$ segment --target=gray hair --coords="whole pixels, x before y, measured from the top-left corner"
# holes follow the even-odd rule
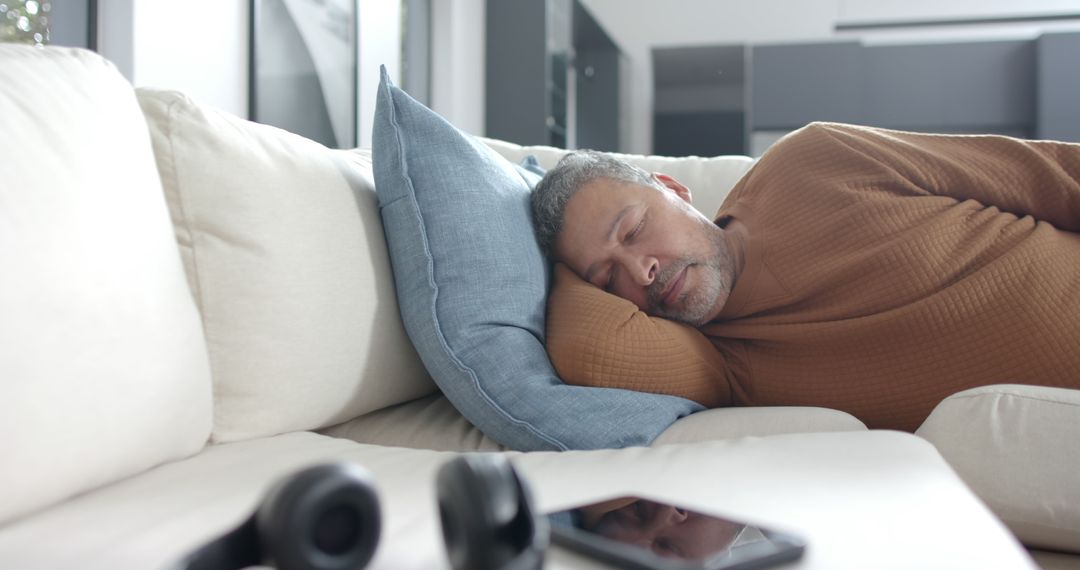
[[[587,185],[598,179],[606,179],[623,183],[653,187],[661,187],[651,174],[640,168],[604,153],[583,149],[566,155],[542,179],[532,193],[531,200],[535,231],[539,244],[545,255],[552,257],[556,239],[563,226],[565,208],[571,197]]]

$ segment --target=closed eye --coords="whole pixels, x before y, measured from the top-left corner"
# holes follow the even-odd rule
[[[645,226],[647,218],[647,215],[643,215],[641,219],[635,227],[628,233],[624,239],[624,242],[628,243],[632,243],[634,239],[638,237],[641,233]]]
[[[603,290],[610,293],[612,289],[615,280],[616,268],[613,267],[609,272],[607,278],[604,283]]]

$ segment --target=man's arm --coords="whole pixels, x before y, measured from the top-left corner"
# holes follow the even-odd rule
[[[553,290],[548,302],[546,349],[557,373],[568,384],[597,387],[616,388],[680,396],[711,408],[731,405],[731,396],[723,358],[709,340],[695,328],[668,320],[647,316],[631,302],[608,293],[582,280],[563,264],[555,266]]]
[[[1045,141],[1027,141],[995,135],[945,135],[913,133],[829,123],[816,123],[806,128],[885,166],[927,193],[962,200],[970,199],[1021,216],[1027,215],[1052,224],[1060,229],[1076,232],[1080,231],[1080,144]]]

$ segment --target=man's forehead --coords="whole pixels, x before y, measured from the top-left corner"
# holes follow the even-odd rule
[[[580,189],[576,195],[589,190],[602,192],[620,190],[624,191],[631,187],[638,185],[626,181],[603,177],[599,177],[593,179],[582,185]]]
[[[608,180],[591,181],[569,199],[564,213],[563,226],[556,240],[555,251],[558,260],[564,262],[583,278],[589,279],[589,269],[602,248],[615,237],[622,220],[632,213],[641,200],[632,188],[619,188],[628,183]]]
[[[618,189],[605,181],[593,181],[571,196],[564,210],[560,238],[566,237],[575,240],[606,235],[610,223],[635,200],[631,193]]]
[[[628,204],[639,199],[636,186],[626,182],[602,178],[590,181],[570,197],[564,212],[564,218],[575,216],[586,216],[595,223],[598,216],[615,216]]]

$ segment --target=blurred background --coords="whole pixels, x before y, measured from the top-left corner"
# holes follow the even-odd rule
[[[760,154],[780,136],[816,119],[931,132],[994,133],[1080,142],[1080,0],[760,0],[749,2],[718,0],[343,0],[356,15],[348,25],[355,32],[354,97],[348,98],[357,135],[336,144],[368,146],[379,64],[386,64],[397,83],[465,131],[518,143],[670,155]],[[258,2],[277,2],[302,12],[302,0],[57,0],[0,0],[0,41],[85,46],[105,54],[135,85],[175,88],[238,115],[252,117],[252,38],[259,34],[255,15]],[[325,2],[306,0],[314,11]]]

